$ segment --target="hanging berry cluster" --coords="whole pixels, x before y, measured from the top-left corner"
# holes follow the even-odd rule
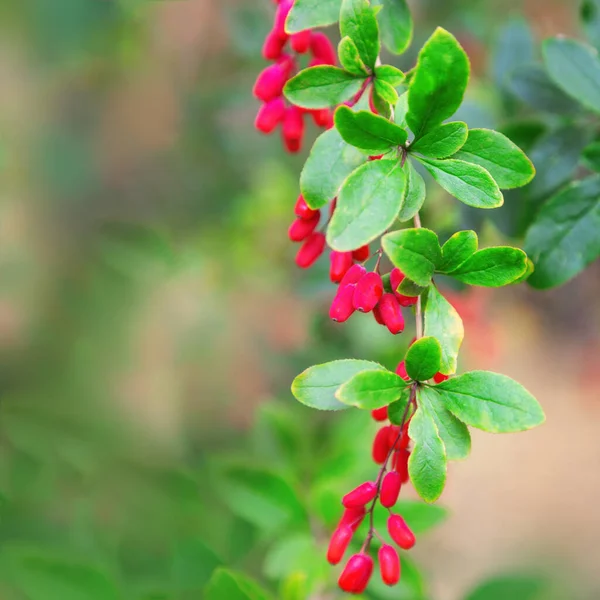
[[[414,318],[415,336],[394,372],[370,360],[344,359],[310,367],[293,380],[292,393],[304,405],[323,410],[364,409],[381,425],[372,445],[372,458],[380,468],[374,480],[363,483],[342,498],[343,514],[330,542],[326,557],[333,566],[341,563],[350,548],[354,548],[338,579],[339,588],[349,593],[362,594],[371,579],[376,551],[382,580],[387,586],[399,583],[401,566],[398,550],[411,550],[416,538],[396,507],[401,491],[409,482],[426,502],[436,501],[444,489],[449,461],[467,458],[470,451],[470,426],[494,433],[524,431],[544,422],[543,411],[533,396],[513,379],[492,372],[476,371],[455,376],[464,330],[459,315],[436,285],[438,273],[467,284],[494,288],[523,281],[533,272],[531,262],[522,250],[505,246],[480,249],[475,231],[457,231],[442,245],[435,231],[422,227],[420,212],[426,198],[425,171],[450,195],[472,207],[490,209],[503,205],[502,189],[527,185],[536,172],[526,155],[510,140],[496,131],[469,128],[464,122],[448,122],[462,102],[469,78],[469,60],[457,40],[445,30],[438,28],[420,51],[417,65],[407,74],[380,61],[380,26],[389,51],[400,55],[410,43],[412,24],[408,10],[397,11],[397,0],[379,0],[376,8],[367,0],[340,0],[323,3],[280,0],[274,27],[265,44],[264,57],[277,62],[260,74],[254,93],[263,101],[256,127],[268,133],[282,121],[287,150],[300,150],[301,128],[285,125],[290,113],[298,123],[303,112],[335,115],[315,142],[300,177],[300,192],[288,238],[300,244],[295,263],[306,270],[330,247],[330,280],[338,286],[329,310],[332,321],[344,323],[356,312],[369,313],[394,336],[405,331],[405,316]],[[333,23],[339,18],[341,40],[338,48],[339,68],[324,34],[308,30]],[[287,41],[297,54],[312,48],[314,62],[296,74],[295,59],[282,52]],[[374,511],[388,510],[387,532],[375,530]],[[367,524],[365,537],[359,540],[355,534],[365,520]],[[281,91],[291,106],[285,107]]]

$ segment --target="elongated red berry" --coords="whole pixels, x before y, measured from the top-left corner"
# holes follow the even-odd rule
[[[394,294],[396,298],[401,306],[406,307],[412,306],[416,304],[418,300],[418,295],[417,297],[407,296],[400,293],[397,290],[399,286],[405,278],[405,276],[400,269],[394,268],[390,273],[390,283]]]
[[[344,496],[342,500],[343,507],[352,508],[363,507],[374,499],[377,494],[377,485],[373,482],[365,482]]]
[[[331,538],[327,554],[327,559],[330,564],[337,565],[342,559],[353,536],[354,531],[350,525],[343,525],[335,530]]]
[[[336,51],[328,37],[322,32],[317,31],[312,33],[310,41],[310,48],[314,59],[320,60],[323,64],[336,65]]]
[[[402,448],[395,452],[393,462],[393,467],[399,474],[401,479],[401,483],[404,484],[408,482],[409,478],[408,465],[408,461],[410,457],[410,452],[406,448]]]
[[[317,127],[328,128],[332,127],[333,121],[333,116],[332,112],[328,109],[318,109],[311,111],[311,113],[314,122]]]
[[[345,508],[343,515],[338,525],[338,528],[344,525],[349,525],[355,532],[362,522],[366,514],[366,510],[365,506]]]
[[[405,361],[401,361],[398,365],[396,369],[396,374],[398,375],[406,381],[407,381],[411,380],[407,372],[406,367]]]
[[[366,273],[366,269],[361,265],[355,264],[349,269],[343,277],[340,283],[339,289],[348,284],[356,284]]]
[[[265,60],[277,60],[281,55],[286,42],[280,37],[276,31],[271,31],[265,39],[262,50],[262,55]]]
[[[441,383],[448,380],[450,376],[446,375],[443,374],[439,372],[433,377],[434,382],[437,384]]]
[[[304,122],[302,110],[296,106],[292,106],[286,109],[283,119],[282,135],[287,150],[292,153],[298,152],[301,149],[302,141],[304,134]]]
[[[368,244],[353,251],[353,258],[358,262],[364,262],[369,258],[370,254],[370,248]]]
[[[369,272],[362,277],[357,284],[356,291],[354,295],[354,305],[355,309],[361,312],[370,312],[379,302],[383,294],[384,289],[382,280],[380,275],[374,272]]]
[[[404,320],[400,306],[394,294],[386,293],[381,298],[379,305],[379,315],[391,333],[395,335],[401,333],[404,329]]]
[[[396,297],[399,303],[402,307],[407,307],[414,306],[418,301],[418,296],[406,296],[402,294],[398,293],[395,293]]]
[[[332,251],[330,255],[330,280],[335,283],[340,283],[348,271],[353,265],[352,252],[344,252]]]
[[[303,54],[307,52],[310,48],[311,36],[311,31],[312,30],[309,29],[293,34],[290,39],[290,43],[293,50],[299,54]]]
[[[391,448],[389,443],[390,435],[389,436],[390,426],[383,426],[377,433],[374,439],[372,450],[372,458],[376,464],[383,464],[386,460]]]
[[[400,579],[400,561],[398,553],[395,548],[389,545],[384,545],[379,549],[378,556],[382,581],[387,585],[392,586],[397,584]]]
[[[306,239],[296,255],[296,264],[301,268],[308,268],[313,265],[323,252],[325,247],[326,242],[325,235],[320,232],[314,232]]]
[[[288,236],[291,241],[295,242],[299,242],[304,240],[313,233],[318,224],[321,216],[317,214],[310,219],[304,219],[296,218],[288,230]]]
[[[395,543],[401,548],[405,550],[410,550],[415,544],[415,537],[414,535],[404,520],[401,516],[392,514],[388,520],[388,532]]]
[[[259,99],[266,102],[282,95],[283,88],[286,81],[285,70],[278,64],[273,64],[263,70],[257,77],[253,90],[254,95]]]
[[[277,61],[277,63],[283,71],[286,81],[289,79],[296,65],[296,61],[292,55],[283,52]]]
[[[268,134],[272,132],[283,119],[285,112],[285,105],[283,98],[279,97],[262,104],[260,107],[255,120],[255,128],[263,133]]]
[[[360,553],[352,556],[349,560],[341,574],[338,583],[341,590],[349,593],[358,594],[363,592],[367,586],[373,571],[373,561],[370,556]]]
[[[395,451],[401,449],[401,442],[402,438],[400,426],[391,425],[389,431],[389,447],[394,449]]]
[[[356,286],[355,284],[349,284],[341,288],[333,299],[329,314],[330,318],[335,322],[341,323],[347,321],[355,311],[353,304],[353,298]]]
[[[393,507],[396,503],[398,499],[402,483],[400,476],[396,471],[391,471],[387,473],[382,482],[380,496],[381,505],[387,508]]]
[[[385,324],[382,318],[380,312],[380,308],[378,304],[373,310],[372,313],[376,321],[379,325],[385,326]]]
[[[371,413],[374,420],[379,422],[386,421],[388,418],[388,408],[389,407],[385,406],[384,407],[377,409],[373,410]]]
[[[306,202],[302,194],[300,194],[297,200],[295,205],[294,212],[296,216],[302,219],[308,219],[313,218],[315,214],[319,213],[319,210],[315,210],[310,208]]]
[[[281,0],[277,9],[275,17],[274,30],[277,34],[282,40],[286,41],[289,37],[285,30],[285,23],[295,0]]]

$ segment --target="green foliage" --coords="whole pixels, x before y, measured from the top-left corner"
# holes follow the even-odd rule
[[[341,0],[296,0],[288,17],[286,24],[286,30],[290,33],[300,32],[307,29],[329,25],[337,22],[339,17],[340,12]]]
[[[527,269],[527,255],[520,249],[508,247],[493,247],[477,251],[458,267],[449,273],[452,277],[470,285],[489,287],[501,287],[512,283],[521,277]]]
[[[415,381],[426,381],[432,378],[438,372],[441,367],[442,355],[442,350],[439,341],[433,337],[424,337],[415,341],[408,349],[405,359],[406,367],[408,375]]]
[[[410,147],[410,151],[419,153],[429,158],[438,159],[448,158],[453,155],[464,145],[467,140],[468,133],[467,124],[460,122],[453,122],[443,124],[431,130],[423,136],[415,141]]]
[[[260,588],[258,584],[248,578],[244,575],[225,569],[217,569],[206,588],[204,598],[207,600],[222,600],[226,598],[229,600],[269,600],[270,596]]]
[[[371,370],[358,373],[340,387],[336,393],[336,398],[345,404],[359,408],[371,410],[380,408],[398,400],[407,384],[403,379],[396,374],[386,370]]]
[[[396,67],[389,65],[380,65],[375,67],[376,82],[385,82],[395,88],[403,84],[405,79],[404,73]]]
[[[530,575],[515,574],[496,577],[483,583],[467,596],[467,600],[503,600],[507,598],[511,598],[511,600],[540,600],[547,595],[548,582],[542,578]]]
[[[442,261],[439,266],[439,271],[443,273],[449,273],[458,268],[478,250],[478,238],[476,232],[470,231],[461,231],[454,234],[446,241],[442,247]]]
[[[353,41],[357,48],[361,59],[370,70],[374,69],[380,50],[379,30],[376,17],[373,9],[367,0],[342,0],[340,15],[340,30],[342,37],[348,37]]]
[[[369,74],[369,72],[365,64],[361,58],[358,49],[356,45],[350,37],[347,36],[342,38],[338,47],[338,57],[343,68],[349,73],[356,76],[363,77]]]
[[[413,19],[407,4],[405,0],[379,0],[382,9],[377,16],[378,17],[382,40],[387,49],[391,52],[397,54],[401,54],[406,51],[412,41],[413,29]]]
[[[406,175],[406,192],[403,204],[397,217],[400,222],[405,222],[411,220],[421,209],[425,201],[426,195],[426,185],[424,179],[417,171],[411,161],[407,160],[403,168]]]

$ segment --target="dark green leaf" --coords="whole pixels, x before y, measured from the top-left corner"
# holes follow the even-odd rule
[[[307,406],[323,410],[341,410],[348,407],[340,402],[335,398],[335,393],[340,386],[361,371],[385,368],[380,365],[371,361],[347,359],[325,363],[311,367],[296,377],[292,385],[292,392],[296,399]]]
[[[527,269],[527,254],[520,249],[511,247],[492,247],[477,251],[459,267],[453,271],[450,275],[462,282],[471,285],[489,287],[500,287],[512,283],[524,274]]]
[[[438,370],[447,376],[456,372],[458,355],[464,336],[464,329],[462,320],[454,308],[435,287],[431,285],[426,296],[424,314],[424,335],[436,338],[441,346],[441,364]]]
[[[341,0],[295,0],[293,6],[286,23],[286,30],[290,33],[296,33],[302,31],[332,24],[337,22],[340,14]]]
[[[342,69],[327,65],[321,65],[303,70],[286,83],[284,90],[286,98],[292,103],[305,108],[313,109],[328,108],[344,102],[354,97],[362,87],[363,79],[355,77]]]
[[[423,228],[417,229],[406,229],[385,235],[382,240],[383,248],[393,264],[418,285],[428,286],[434,273],[441,260],[441,250],[437,236],[433,231]]]
[[[424,337],[414,342],[408,349],[405,360],[408,375],[415,381],[426,381],[432,378],[441,369],[442,353],[441,345],[435,337]]]
[[[524,186],[532,180],[535,175],[535,169],[532,163],[521,149],[505,136],[495,131],[484,129],[471,129],[468,133],[468,139],[455,158],[479,165],[486,169],[495,180],[501,189],[510,189]]]
[[[587,146],[583,151],[582,158],[587,167],[596,172],[600,172],[600,142],[596,141]]]
[[[357,46],[360,56],[368,68],[373,69],[377,60],[380,51],[379,30],[376,17],[372,8],[367,0],[342,0],[340,16],[340,29],[342,37],[350,37]]]
[[[402,378],[393,372],[382,370],[373,370],[358,373],[340,387],[336,393],[336,398],[345,404],[363,409],[372,410],[386,406],[399,399],[407,384]]]
[[[535,55],[535,41],[530,27],[524,19],[520,18],[511,20],[501,29],[500,34],[494,48],[493,67],[494,76],[498,87],[504,88],[508,81],[509,77],[518,66],[532,62]]]
[[[394,222],[402,205],[405,190],[406,178],[398,160],[380,160],[370,162],[358,168],[345,181],[339,194],[336,208],[327,232],[327,241],[330,247],[339,251],[349,251],[371,242],[386,231]]]
[[[173,551],[172,564],[172,575],[177,589],[183,592],[194,590],[200,591],[206,585],[215,569],[222,564],[222,560],[199,538],[191,537],[177,542]]]
[[[467,56],[455,38],[444,29],[438,28],[421,50],[415,73],[411,82],[409,92],[407,121],[417,139],[430,129],[439,125],[454,114],[462,102],[469,78],[469,62]]]
[[[542,424],[545,419],[543,411],[536,399],[521,385],[507,376],[485,371],[473,371],[438,384],[434,389],[442,395],[444,404],[458,419],[471,426],[493,433],[504,433],[524,431]]]
[[[368,151],[371,155],[385,153],[392,148],[403,145],[407,139],[407,132],[395,124],[380,116],[367,111],[354,112],[348,106],[340,106],[335,113],[335,125],[343,139],[348,143],[356,147]]]
[[[465,143],[469,134],[468,129],[466,124],[462,122],[449,122],[441,125],[428,131],[426,134],[416,140],[410,147],[410,151],[419,153],[429,158],[440,159],[446,158],[456,153]]]
[[[395,291],[406,296],[413,297],[418,296],[422,294],[427,290],[427,286],[419,286],[409,279],[406,276],[401,282],[398,287]]]
[[[510,139],[512,142],[525,151],[529,151],[532,147],[541,137],[546,131],[547,127],[543,122],[533,119],[520,119],[507,122],[500,128],[500,132]]]
[[[487,581],[478,586],[475,590],[468,595],[467,600],[544,600],[547,596],[548,582],[540,577],[516,574],[497,577]]]
[[[600,46],[600,0],[583,0],[580,6],[580,10],[581,18],[585,32],[590,42],[597,48]]]
[[[369,74],[366,66],[360,57],[357,47],[350,37],[344,37],[340,42],[338,48],[338,54],[341,66],[348,72],[357,76],[364,77]]]
[[[503,205],[503,196],[497,184],[488,171],[478,165],[455,159],[438,160],[419,158],[421,162],[439,184],[450,194],[469,206],[486,209],[496,208]]]
[[[390,83],[381,79],[376,79],[374,83],[375,92],[386,102],[389,104],[394,105],[398,102],[399,98],[398,92],[396,90]]]
[[[397,425],[402,425],[406,416],[410,414],[407,410],[407,407],[410,400],[411,390],[410,384],[401,390],[400,399],[392,403],[388,406],[388,417],[391,423]]]
[[[406,189],[406,193],[403,205],[398,215],[398,219],[401,223],[412,219],[419,212],[423,205],[426,197],[426,184],[422,177],[416,170],[411,161],[407,159],[403,168],[406,174],[407,182]]]
[[[405,0],[380,0],[383,7],[378,16],[382,39],[384,44],[389,51],[396,54],[401,54],[409,47],[412,40],[413,28],[413,20],[408,6]]]
[[[404,74],[401,70],[393,66],[389,65],[381,65],[376,67],[375,68],[375,75],[377,79],[384,81],[390,85],[395,88],[403,84],[405,79]]]
[[[476,232],[468,230],[458,232],[451,236],[442,247],[442,262],[437,270],[443,273],[449,273],[458,268],[478,250],[478,238]]]
[[[600,255],[600,175],[596,175],[572,184],[552,198],[542,207],[526,236],[525,245],[535,265],[535,270],[528,280],[531,285],[540,289],[545,289],[563,284],[583,270]]]
[[[332,128],[318,137],[305,164],[300,177],[300,189],[308,205],[314,209],[320,208],[337,196],[340,188],[347,177],[358,167],[367,161],[367,157],[357,149],[345,142],[336,129]]]
[[[206,588],[203,600],[270,600],[269,595],[256,583],[245,576],[226,569],[220,568],[214,574]]]

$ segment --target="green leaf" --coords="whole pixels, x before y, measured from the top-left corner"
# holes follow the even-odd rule
[[[395,88],[403,84],[405,77],[403,72],[399,69],[393,66],[389,65],[381,65],[375,67],[375,75],[378,80],[384,81],[390,85]]]
[[[341,106],[336,110],[334,118],[335,125],[343,139],[348,143],[356,147],[367,151],[371,154],[384,153],[394,147],[401,146],[407,141],[407,132],[398,126],[384,118],[367,111],[361,111],[355,112],[346,106]]]
[[[535,270],[528,280],[531,285],[539,289],[547,289],[564,283],[579,273],[600,256],[600,175],[595,175],[586,179],[572,184],[550,199],[540,210],[533,224],[526,234],[525,246],[535,265]]]
[[[215,569],[221,565],[222,561],[202,539],[195,537],[189,537],[177,541],[172,553],[172,576],[178,590],[184,592],[192,590],[201,590],[206,585]]]
[[[381,96],[378,90],[379,88],[373,83],[372,91],[370,95],[369,100],[370,104],[372,104],[378,114],[387,119],[391,121],[392,113],[392,107],[390,103]],[[395,94],[395,89],[388,86],[388,93],[392,89]]]
[[[592,44],[597,48],[600,46],[600,0],[583,0],[580,6],[580,11],[581,19],[585,33]]]
[[[345,404],[363,409],[372,410],[386,406],[399,399],[407,384],[402,378],[393,372],[381,370],[362,371],[355,375],[338,389],[336,393],[336,398]]]
[[[469,230],[454,233],[442,247],[442,261],[438,268],[441,273],[450,273],[459,267],[477,251],[478,247],[478,238],[476,232]]]
[[[402,425],[404,421],[404,417],[410,415],[410,412],[406,410],[410,400],[411,390],[411,386],[410,382],[407,382],[407,386],[401,390],[400,397],[398,400],[388,405],[388,417],[391,423],[397,425]]]
[[[445,449],[448,460],[461,460],[465,458],[469,455],[471,447],[471,437],[467,426],[448,411],[444,404],[442,396],[433,388],[425,388],[419,388],[417,397],[420,405],[426,406],[427,410],[432,416]]]
[[[386,102],[391,105],[394,105],[398,102],[399,98],[398,92],[396,90],[390,83],[381,79],[375,79],[374,86],[375,92]]]
[[[481,584],[472,592],[468,595],[467,600],[542,600],[547,597],[548,586],[548,582],[538,576],[515,574],[496,577]]]
[[[327,242],[332,249],[339,251],[350,251],[371,242],[386,231],[394,222],[403,202],[406,180],[405,174],[397,160],[381,160],[370,162],[358,168],[346,179],[339,193],[336,209],[330,223],[327,233]]]
[[[414,444],[408,464],[410,478],[419,496],[427,502],[435,502],[440,496],[444,488],[446,479],[447,459],[443,442],[439,436],[435,423],[432,416],[424,405],[420,404],[410,423],[409,434]]]
[[[510,189],[524,186],[530,182],[535,175],[535,169],[532,163],[521,149],[505,136],[498,132],[486,129],[471,129],[468,133],[468,139],[455,158],[479,165],[486,169],[495,180],[501,189]]]
[[[530,429],[543,423],[545,419],[543,411],[536,399],[521,385],[507,376],[485,371],[473,371],[438,384],[434,389],[442,395],[444,404],[456,417],[468,425],[493,433],[503,433],[518,432]]]
[[[589,109],[600,113],[600,62],[596,50],[589,46],[578,41],[561,37],[545,40],[542,48],[545,66],[552,80],[567,94],[571,96]]]
[[[470,69],[467,55],[453,36],[439,27],[421,50],[415,72],[409,90],[407,122],[417,139],[429,130],[439,125],[453,115],[461,105],[468,82]]]
[[[305,164],[300,177],[300,188],[306,202],[314,210],[322,207],[337,196],[340,188],[348,176],[358,167],[367,161],[367,157],[357,149],[345,142],[336,129],[332,128],[318,137]]]
[[[268,578],[275,580],[280,580],[291,575],[298,570],[299,565],[307,566],[315,552],[315,541],[309,533],[294,533],[277,540],[270,548],[265,557],[263,571]]]
[[[206,588],[203,600],[269,600],[269,596],[257,583],[243,575],[220,567],[214,574]]]
[[[513,71],[519,66],[533,61],[535,57],[536,45],[531,28],[527,22],[522,18],[517,18],[510,21],[502,27],[497,41],[494,46],[493,57],[493,70],[496,83],[500,88],[505,88],[509,78]]]
[[[419,536],[427,532],[441,524],[448,518],[448,510],[438,505],[425,504],[419,501],[401,500],[395,506],[395,510],[402,515],[408,525],[415,535]]]
[[[483,167],[456,159],[436,160],[418,157],[418,159],[425,167],[439,184],[450,194],[467,205],[477,208],[488,209],[500,207],[503,203],[503,196],[497,184],[489,173]]]
[[[406,192],[403,204],[398,216],[399,222],[405,222],[411,220],[421,209],[424,203],[426,196],[426,185],[424,179],[416,170],[411,161],[407,159],[403,168],[407,179]]]
[[[387,49],[394,54],[402,54],[409,47],[412,40],[413,30],[413,20],[408,6],[405,0],[381,0],[383,8],[378,16],[382,40]]]
[[[284,94],[289,101],[303,108],[314,109],[328,108],[344,102],[354,97],[362,87],[363,79],[355,77],[342,69],[327,65],[320,65],[303,70],[287,82],[284,89]]]
[[[400,283],[396,291],[401,294],[411,297],[415,297],[421,295],[427,290],[427,286],[419,286],[409,279],[406,276]]]
[[[487,287],[501,287],[512,283],[524,274],[527,269],[527,254],[518,248],[508,247],[492,247],[477,251],[459,267],[451,272],[451,276],[466,284]]]
[[[395,123],[404,129],[408,128],[406,117],[408,110],[408,92],[406,92],[400,96],[396,104],[394,113],[394,117]]]
[[[307,406],[321,410],[341,410],[348,407],[340,402],[335,398],[335,393],[340,386],[361,371],[377,369],[385,369],[380,364],[369,361],[348,359],[329,362],[311,367],[296,377],[292,385],[292,393],[296,399]]]
[[[368,71],[359,54],[358,49],[350,37],[345,36],[340,42],[338,46],[338,54],[340,63],[345,70],[353,75],[364,77],[364,76],[368,75]]]
[[[414,381],[426,381],[432,378],[441,369],[442,351],[441,346],[438,340],[433,337],[423,337],[412,344],[408,350],[405,358],[407,373]]]
[[[295,33],[309,29],[330,25],[337,22],[340,14],[341,0],[295,0],[286,23],[286,31],[289,33]]]
[[[446,158],[456,153],[465,143],[469,134],[468,129],[466,124],[462,122],[449,122],[441,125],[428,131],[429,132],[416,140],[409,148],[410,151],[419,153],[429,158],[440,159]]]
[[[592,170],[600,173],[600,141],[595,141],[589,145],[584,149],[581,157],[586,166]]]
[[[434,272],[441,261],[441,250],[437,235],[429,229],[420,228],[418,229],[407,229],[390,233],[384,236],[382,240],[382,247],[393,264],[397,267],[410,279],[418,285],[424,286],[429,285]]]
[[[424,316],[424,335],[434,337],[439,343],[441,347],[441,364],[438,371],[446,375],[456,373],[458,355],[464,336],[464,329],[462,319],[454,308],[432,284],[428,290],[425,301]]]
[[[371,6],[367,0],[342,0],[340,15],[340,31],[342,37],[350,37],[357,47],[361,58],[368,68],[373,69],[377,60],[380,51],[379,30],[376,17]]]

